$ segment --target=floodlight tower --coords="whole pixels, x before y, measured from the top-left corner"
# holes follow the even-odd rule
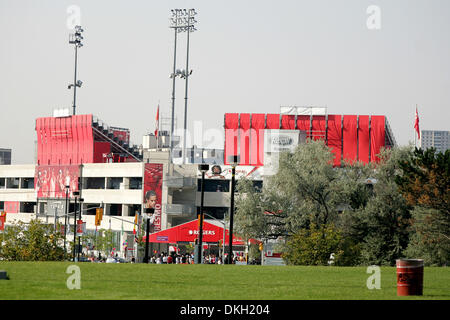
[[[194,25],[198,22],[195,19],[195,15],[197,15],[195,9],[173,9],[172,12],[173,16],[171,20],[171,28],[174,28],[175,32],[175,39],[178,32],[187,32],[187,43],[186,66],[186,70],[177,70],[175,65],[176,61],[176,42],[175,42],[174,65],[173,72],[171,76],[173,79],[172,104],[172,123],[171,134],[173,138],[173,123],[174,111],[175,89],[175,77],[178,76],[185,79],[185,101],[184,120],[183,143],[182,155],[183,159],[183,164],[185,163],[186,149],[187,116],[188,85],[188,77],[192,74],[192,70],[189,70],[189,47],[190,33],[197,30]]]
[[[81,87],[82,83],[82,81],[81,80],[77,80],[77,49],[83,46],[82,42],[80,41],[84,39],[81,34],[84,30],[79,25],[75,26],[75,32],[76,33],[70,34],[69,41],[70,44],[74,44],[75,52],[75,63],[74,78],[74,82],[68,86],[68,89],[71,89],[73,87],[74,91],[73,106],[73,115],[77,114],[76,113],[76,89],[77,87]]]

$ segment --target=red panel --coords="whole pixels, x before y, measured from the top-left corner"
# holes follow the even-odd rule
[[[71,116],[67,121],[67,127],[70,132],[68,139],[67,158],[68,164],[74,164],[76,163],[74,160],[74,152],[73,154],[74,146],[74,137],[75,133],[73,127],[73,119]]]
[[[87,152],[86,147],[87,149],[86,132],[86,120],[84,115],[80,115],[79,120],[79,126],[81,135],[79,143],[80,147],[79,152],[80,150],[80,163],[86,163],[86,156]]]
[[[295,115],[282,115],[282,120],[281,129],[294,130],[295,130]]]
[[[358,153],[358,159],[364,163],[368,163],[369,161],[369,116],[359,116],[359,121],[358,138],[359,142],[358,144],[359,148]]]
[[[243,165],[249,165],[250,163],[250,114],[246,113],[241,113],[240,116],[240,128],[239,132],[240,138],[240,164]]]
[[[73,116],[72,119],[72,129],[74,133],[74,141],[72,151],[72,164],[80,164],[79,147],[80,135],[78,127],[78,117]]]
[[[4,204],[4,211],[8,213],[19,213],[20,208],[20,204],[19,201],[5,201]]]
[[[224,159],[224,164],[229,164],[228,160],[228,156],[233,155],[238,155],[238,126],[239,114],[235,113],[225,113],[225,136]]]
[[[69,164],[68,150],[69,144],[69,140],[70,130],[68,127],[68,122],[70,118],[69,117],[66,117],[62,118],[62,127],[65,133],[62,138],[63,144],[63,164]]]
[[[104,157],[104,154],[109,154],[111,151],[111,146],[109,142],[94,142],[94,156],[93,161],[95,163],[103,163],[108,162],[107,159],[109,158]]]
[[[267,122],[266,129],[280,129],[280,114],[267,114]]]
[[[343,156],[344,160],[351,162],[357,161],[357,115],[344,115],[343,141]]]
[[[63,155],[62,144],[62,140],[61,136],[62,132],[61,127],[61,118],[55,118],[55,129],[54,138],[57,150],[56,149],[57,158],[55,163],[53,164],[59,164],[59,166],[62,162]]]
[[[251,165],[262,166],[264,161],[264,140],[265,118],[265,114],[252,114],[252,121],[251,128],[252,126],[251,135],[251,154],[250,159]]]
[[[297,118],[297,129],[302,131],[306,131],[307,135],[307,137],[310,137],[310,116],[304,115],[299,115]]]
[[[325,135],[326,127],[326,120],[325,116],[319,116],[315,115],[317,116],[313,116],[312,123],[312,137],[315,141],[320,139],[325,140],[326,133]]]
[[[51,153],[51,149],[50,130],[50,118],[45,118],[44,121],[44,133],[45,139],[44,146],[43,151],[44,149],[44,163],[42,164],[50,164],[51,160],[50,157]]]
[[[372,116],[371,119],[371,162],[379,162],[378,154],[380,153],[381,147],[385,146],[385,116]]]
[[[335,156],[334,161],[334,166],[341,166],[341,152],[342,142],[341,119],[341,115],[329,115],[328,118],[328,135],[327,133],[328,145]]]
[[[51,145],[50,162],[51,160],[50,164],[57,164],[57,155],[58,149],[57,151],[57,146],[55,138],[56,124],[55,118],[50,118],[50,133],[49,137]]]
[[[42,145],[42,141],[41,124],[41,120],[39,117],[37,120],[36,118],[36,123],[35,127],[37,135],[37,160],[38,166],[41,162]]]

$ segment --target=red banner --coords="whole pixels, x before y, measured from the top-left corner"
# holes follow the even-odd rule
[[[78,180],[80,173],[80,166],[76,165],[50,165],[46,166],[36,166],[35,177],[35,188],[38,198],[66,198],[66,185],[69,185],[69,197],[72,197],[74,191],[78,191]]]
[[[81,220],[77,220],[77,226],[76,230],[77,236],[82,236],[84,232],[85,228],[85,223]]]
[[[4,229],[6,217],[5,215],[1,214],[0,217],[0,231],[3,231]]]
[[[163,164],[146,163],[144,168],[143,199],[143,204],[144,211],[148,208],[154,208],[154,218],[152,227],[150,231],[152,232],[156,232],[161,230],[161,206],[163,174]]]

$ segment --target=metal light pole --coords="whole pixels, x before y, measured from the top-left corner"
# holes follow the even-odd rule
[[[66,185],[66,205],[65,216],[64,233],[64,258],[66,259],[67,250],[66,247],[66,240],[67,228],[67,224],[69,209],[68,201],[69,187],[70,189],[69,185]]]
[[[231,164],[232,168],[231,192],[230,216],[229,237],[229,242],[228,263],[232,265],[232,248],[233,226],[234,204],[235,179],[235,169],[237,165],[239,162],[239,156],[235,155],[229,157],[229,163]]]
[[[186,79],[185,88],[185,99],[184,122],[183,141],[182,154],[183,160],[183,164],[185,163],[186,149],[187,114],[188,85],[188,77],[192,74],[192,70],[189,70],[189,56],[190,32],[196,31],[194,24],[197,22],[194,17],[197,13],[196,13],[195,9],[174,9],[172,11],[171,28],[175,28],[175,40],[177,32],[187,31],[187,45],[186,68],[185,70],[176,70],[176,43],[175,41],[174,63],[173,74],[172,72],[171,78],[173,78],[172,103],[172,109],[171,140],[173,143],[174,117],[174,111],[175,89],[175,77],[179,76]]]
[[[196,30],[194,26],[195,21],[194,17],[196,14],[195,9],[188,9],[187,28],[186,27],[187,34],[187,53],[186,58],[185,81],[185,99],[184,120],[183,143],[183,153],[182,151],[183,159],[183,164],[185,164],[186,150],[186,144],[187,122],[187,117],[188,83],[188,79],[193,70],[189,71],[189,48],[190,32]]]
[[[79,192],[74,192],[75,199],[74,200],[74,233],[73,250],[73,262],[75,262],[76,246],[76,237],[77,225],[76,221],[77,217],[77,197],[79,194]],[[78,193],[77,195],[75,194]]]
[[[69,42],[70,44],[74,44],[75,52],[75,63],[74,78],[74,82],[68,86],[68,90],[69,89],[73,87],[74,91],[73,104],[73,115],[77,114],[76,113],[76,89],[77,87],[81,87],[83,81],[77,80],[77,49],[83,46],[82,42],[80,41],[84,39],[83,38],[81,34],[84,30],[79,26],[75,26],[75,33],[70,35]]]
[[[204,216],[203,212],[204,208],[204,186],[205,174],[209,169],[209,165],[207,164],[200,164],[199,166],[199,170],[200,170],[202,174],[201,185],[201,204],[200,208],[199,227],[199,241],[197,245],[197,254],[195,263],[198,264],[202,264],[203,262],[202,256],[203,238],[203,224]]]
[[[170,146],[171,156],[173,152],[173,147],[174,125],[175,103],[175,79],[177,75],[176,72],[176,52],[177,44],[178,22],[178,18],[181,13],[180,14],[181,9],[173,9],[172,11],[171,9],[172,15],[171,22],[174,29],[174,53],[173,72],[171,75],[172,80],[173,78],[172,85],[172,104],[171,123],[170,142]]]
[[[82,219],[82,209],[83,211],[82,205],[85,199],[81,198],[79,200],[79,216],[80,222]],[[81,237],[82,236],[78,236],[78,246],[77,250],[78,256],[78,262],[80,259]],[[82,228],[82,224],[81,222],[81,226]]]

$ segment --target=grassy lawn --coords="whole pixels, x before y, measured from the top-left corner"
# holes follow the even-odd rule
[[[165,265],[77,263],[81,271],[81,290],[69,290],[65,284],[70,275],[65,270],[74,263],[68,262],[0,262],[0,270],[7,270],[10,280],[0,280],[0,300],[90,299],[105,300],[117,299],[208,300],[312,300],[328,299],[332,300],[399,299],[404,300],[421,299],[425,300],[436,299],[450,300],[450,268],[424,268],[424,296],[396,297],[396,267],[381,267],[381,289],[368,290],[365,283],[370,275],[366,273],[366,267],[251,266],[225,265]]]

